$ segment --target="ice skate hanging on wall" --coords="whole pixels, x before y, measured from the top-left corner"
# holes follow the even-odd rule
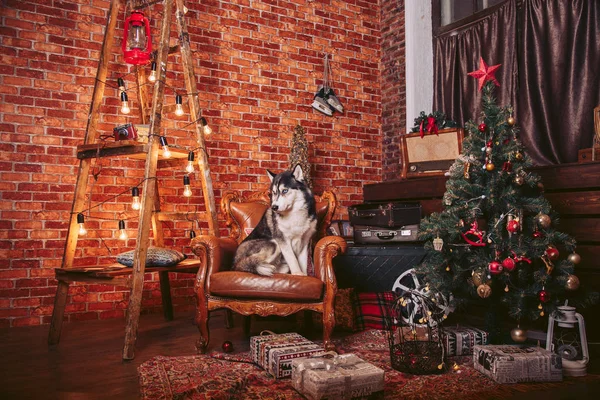
[[[335,94],[330,84],[329,79],[332,74],[331,68],[329,62],[329,54],[325,54],[324,59],[324,66],[323,85],[320,85],[312,103],[312,107],[324,114],[331,117],[335,111],[339,112],[343,112],[344,109],[341,103]]]

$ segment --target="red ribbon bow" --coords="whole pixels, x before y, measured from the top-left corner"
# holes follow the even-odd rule
[[[431,116],[427,118],[427,124],[426,128],[427,132],[432,133],[438,134],[438,127],[435,118]],[[424,124],[425,120],[422,120],[420,126],[420,138],[424,137],[424,132],[425,132],[424,128]]]

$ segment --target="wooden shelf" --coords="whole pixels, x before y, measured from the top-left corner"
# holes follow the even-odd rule
[[[77,147],[77,158],[81,160],[84,159],[121,156],[127,156],[128,158],[145,160],[148,152],[148,144],[135,141],[116,141],[114,142],[103,142],[92,144],[85,144]],[[170,147],[171,157],[166,159],[163,155],[163,150],[159,149],[158,161],[167,161],[185,159],[187,160],[188,150]]]
[[[110,279],[127,276],[133,274],[133,269],[118,263],[102,266],[75,267],[71,268],[59,268],[55,269],[56,280],[71,280],[70,277],[74,275],[79,278],[83,275],[90,279]],[[201,261],[197,259],[186,259],[174,266],[166,267],[145,267],[145,273],[162,272],[196,273]]]

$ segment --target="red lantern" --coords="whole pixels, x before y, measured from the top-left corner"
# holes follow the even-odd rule
[[[492,274],[499,274],[503,271],[503,267],[501,263],[497,261],[493,261],[488,264],[488,266],[489,272]]]
[[[133,11],[129,17],[127,17],[124,23],[124,37],[122,43],[122,48],[124,55],[125,62],[135,65],[145,64],[149,62],[152,49],[150,34],[150,30],[149,21],[141,11]]]

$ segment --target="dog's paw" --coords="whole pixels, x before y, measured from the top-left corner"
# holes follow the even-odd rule
[[[276,267],[274,265],[270,264],[261,264],[256,267],[256,271],[259,275],[271,277],[274,273],[276,271]]]

